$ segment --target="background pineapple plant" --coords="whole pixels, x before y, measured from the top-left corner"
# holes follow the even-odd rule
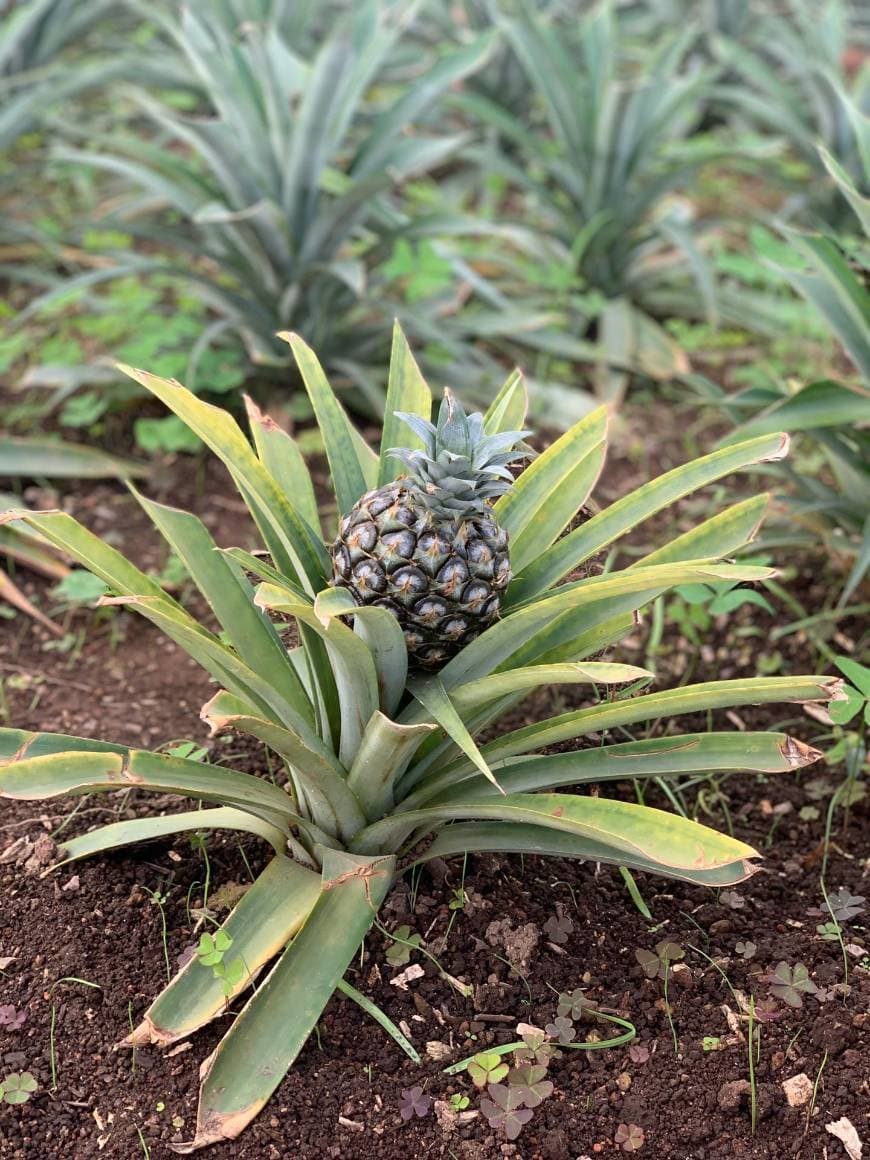
[[[298,1054],[336,987],[366,1003],[342,978],[399,870],[434,857],[492,849],[584,858],[716,886],[739,882],[754,871],[755,849],[686,818],[610,797],[558,792],[567,785],[714,771],[788,772],[816,760],[818,752],[785,734],[704,732],[613,741],[609,730],[752,702],[829,700],[838,696],[841,682],[818,676],[713,681],[657,692],[645,691],[652,674],[633,666],[591,660],[632,630],[638,610],[677,584],[765,579],[769,568],[715,563],[750,541],[767,506],[763,495],[732,505],[625,569],[564,582],[583,562],[671,502],[732,472],[785,454],[788,439],[777,433],[743,441],[668,472],[564,533],[599,477],[606,449],[607,412],[602,408],[581,419],[511,483],[506,470],[523,427],[527,402],[521,377],[513,374],[484,417],[464,417],[449,395],[433,429],[431,395],[399,330],[395,331],[382,455],[374,454],[350,424],[312,351],[295,335],[284,336],[292,347],[322,433],[342,524],[332,557],[323,537],[310,475],[294,440],[250,406],[251,443],[229,414],[198,399],[178,384],[140,371],[126,372],[171,408],[225,463],[262,536],[269,561],[240,549],[219,549],[198,517],[138,495],[138,500],[185,565],[223,630],[218,637],[118,552],[63,512],[12,513],[102,579],[121,602],[154,622],[203,666],[220,687],[201,713],[215,731],[229,729],[255,736],[282,759],[286,785],[222,766],[60,734],[0,729],[0,797],[31,800],[128,788],[195,799],[201,808],[113,823],[63,842],[65,860],[184,830],[233,829],[251,832],[273,847],[273,858],[221,927],[228,938],[222,978],[194,957],[154,1001],[124,1044],[172,1044],[225,1012],[269,963],[275,962],[204,1066],[195,1139],[176,1148],[183,1153],[238,1135],[262,1108]],[[410,673],[407,634],[415,631],[419,602],[445,598],[427,586],[439,573],[421,567],[428,543],[438,559],[445,527],[464,527],[464,559],[492,554],[491,593],[476,612],[449,609],[411,655],[425,665],[452,654],[436,672]],[[414,538],[411,556],[428,584],[408,615],[359,590],[358,563],[385,568],[393,533]],[[509,731],[498,721],[530,691],[548,684],[607,686],[609,696]],[[299,643],[288,651],[273,624],[273,614],[296,621]],[[393,453],[403,415],[423,445]],[[469,620],[459,640],[444,630],[459,614]],[[537,751],[566,740],[577,742],[575,751],[542,754]],[[354,533],[367,522],[377,530],[370,548]],[[404,506],[415,518],[387,525]],[[439,495],[455,486],[458,509]],[[395,481],[404,462],[410,479]]]

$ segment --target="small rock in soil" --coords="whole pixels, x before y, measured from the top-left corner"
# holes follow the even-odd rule
[[[720,1088],[717,1094],[717,1101],[720,1108],[724,1111],[733,1111],[739,1109],[742,1104],[747,1104],[751,1094],[751,1085],[746,1079],[725,1082]]]
[[[800,1073],[782,1082],[782,1087],[790,1107],[800,1107],[806,1105],[812,1096],[813,1088],[813,1081],[804,1073]]]

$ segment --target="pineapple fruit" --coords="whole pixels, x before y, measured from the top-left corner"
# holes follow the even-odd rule
[[[423,442],[423,449],[393,448],[388,453],[404,462],[408,475],[363,495],[340,524],[339,533],[331,549],[334,585],[346,588],[358,604],[385,607],[395,615],[403,630],[411,665],[426,669],[438,669],[497,619],[503,595],[511,578],[507,532],[498,524],[490,502],[510,489],[513,478],[508,466],[529,453],[516,445],[530,432],[513,431],[487,436],[482,413],[467,415],[454,395],[446,389],[436,425],[412,414],[397,414]]]

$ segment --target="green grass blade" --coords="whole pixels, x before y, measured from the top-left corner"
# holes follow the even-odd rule
[[[397,101],[374,120],[371,131],[351,167],[354,177],[376,173],[390,167],[396,145],[401,143],[407,128],[421,112],[428,111],[446,89],[480,68],[489,56],[495,39],[490,31],[455,50],[444,52],[422,76],[417,76],[404,90]]]
[[[870,393],[866,389],[851,387],[827,380],[809,384],[788,397],[778,401],[728,434],[722,443],[729,444],[737,440],[765,434],[774,430],[810,431],[839,426],[865,426],[870,424]]]
[[[533,640],[531,649],[521,650],[523,661],[530,659],[542,664],[582,661],[589,657],[594,657],[623,639],[637,627],[637,613],[618,612],[610,616],[606,602],[587,618],[571,613],[560,619],[554,627],[554,633],[544,636],[540,634]],[[613,603],[621,608],[631,602],[628,597],[618,599]],[[515,663],[512,657],[505,670],[509,669]]]
[[[539,659],[544,664],[574,663],[574,659],[596,655],[628,634],[636,626],[633,617],[617,616],[603,619],[601,623],[586,629],[578,635],[575,629],[566,629],[565,644],[551,648],[536,658],[532,649],[530,659]],[[412,786],[417,785],[433,769],[437,769],[459,755],[451,740],[447,738],[425,747],[423,753],[406,775],[398,788],[399,796],[404,798]],[[468,723],[470,732],[475,736],[515,706],[524,697],[522,692],[505,697],[472,716]],[[581,616],[579,622],[587,624],[596,620],[594,613],[587,617]],[[509,672],[512,662],[504,667]]]
[[[652,679],[655,675],[648,670],[630,665],[596,662],[559,664],[531,666],[513,669],[458,686],[450,690],[450,699],[462,713],[471,711],[509,694],[520,692],[524,693],[536,688],[550,685],[588,683],[604,685],[626,683],[646,678]]]
[[[484,415],[484,430],[487,435],[497,434],[509,431],[516,431],[525,429],[528,406],[528,394],[524,377],[518,368],[511,373]]]
[[[870,381],[870,294],[853,272],[834,241],[820,235],[811,235],[789,230],[787,234],[795,250],[806,257],[812,267],[809,272],[796,266],[773,263],[799,292],[820,310],[839,339],[851,359],[862,373],[865,382]]]
[[[451,701],[441,680],[437,677],[415,678],[408,682],[408,688],[412,695],[427,711],[452,741],[490,782],[498,788],[498,782],[487,764],[474,740]]]
[[[370,719],[379,706],[379,691],[378,678],[371,652],[365,643],[336,616],[319,616],[312,607],[302,603],[287,589],[263,583],[257,590],[255,600],[258,605],[291,615],[314,631],[324,642],[333,671],[340,708],[341,732],[339,759],[346,769],[350,767],[358,751],[361,740]]]
[[[21,759],[49,756],[54,754],[72,752],[102,753],[126,755],[129,751],[129,747],[113,743],[51,732],[35,732],[11,728],[0,728],[0,769],[10,763]]]
[[[0,796],[15,800],[42,800],[72,794],[138,789],[214,802],[253,812],[280,828],[293,817],[291,797],[276,786],[259,778],[220,766],[131,749],[122,752],[101,750],[97,742],[91,743],[93,750],[73,748],[60,750],[58,735],[33,734],[12,756],[5,758],[0,768]],[[75,739],[82,745],[85,739]]]
[[[518,432],[525,429],[525,416],[529,408],[529,394],[521,369],[511,371],[499,392],[492,401],[484,416],[484,429],[487,435],[499,435],[503,432]]]
[[[323,851],[323,878],[320,893],[305,923],[265,982],[260,986],[208,1062],[203,1074],[195,1140],[180,1150],[191,1151],[222,1140],[235,1139],[263,1107],[303,1047],[373,921],[394,877],[394,858],[367,859],[328,849]]]
[[[401,627],[395,617],[386,609],[373,606],[362,607],[357,605],[346,589],[336,587],[323,590],[315,599],[314,612],[321,620],[348,615],[353,616],[354,632],[367,645],[376,671],[381,709],[388,716],[394,713],[404,694],[408,669],[407,649]]]
[[[409,1040],[393,1021],[387,1016],[385,1012],[360,992],[350,985],[346,980],[342,979],[337,985],[337,989],[356,1003],[372,1018],[381,1025],[406,1055],[415,1063],[420,1064],[421,1058]]]
[[[34,477],[87,479],[112,478],[133,478],[146,476],[151,472],[148,465],[116,457],[93,448],[52,439],[31,437],[15,437],[4,434],[0,440],[0,476],[26,478]]]
[[[537,660],[537,653],[575,636],[578,630],[560,620],[562,614],[571,613],[578,627],[585,615],[592,626],[597,618],[608,619],[622,613],[636,610],[655,596],[676,585],[697,582],[764,580],[774,574],[767,568],[686,562],[679,562],[592,577],[559,587],[544,596],[510,612],[467,646],[441,670],[440,677],[447,689],[487,675],[523,650],[523,664]]]
[[[849,202],[860,222],[865,234],[870,236],[870,200],[860,192],[851,176],[828,150],[821,146],[817,149],[825,167],[837,183],[842,194]],[[870,177],[870,132],[866,116],[856,107],[850,104],[848,108],[860,130],[858,135],[864,155],[865,177]]]

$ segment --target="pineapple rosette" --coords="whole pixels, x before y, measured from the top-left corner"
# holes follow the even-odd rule
[[[773,432],[720,448],[637,488],[573,527],[604,466],[609,415],[603,406],[581,418],[514,479],[510,464],[521,458],[527,398],[521,375],[513,373],[484,416],[466,415],[448,390],[433,425],[431,392],[397,326],[388,378],[381,450],[375,452],[352,425],[313,351],[296,335],[287,335],[323,439],[340,531],[329,545],[310,470],[295,439],[248,402],[249,436],[231,415],[173,382],[134,368],[121,368],[165,405],[227,466],[262,540],[258,550],[219,546],[200,518],[132,489],[143,510],[183,564],[200,597],[191,609],[65,511],[10,511],[0,522],[20,521],[107,585],[107,599],[145,617],[206,671],[217,687],[200,714],[214,732],[248,736],[266,748],[256,772],[234,767],[226,749],[194,758],[58,733],[0,727],[1,799],[33,801],[135,788],[139,802],[154,794],[157,806],[63,839],[57,850],[63,862],[187,832],[237,831],[272,849],[263,869],[212,936],[222,949],[218,971],[208,946],[178,970],[123,1041],[125,1047],[171,1046],[233,1010],[238,1012],[203,1066],[194,1139],[171,1146],[182,1155],[234,1137],[259,1113],[307,1041],[336,989],[371,1013],[413,1060],[420,1057],[402,1030],[345,977],[397,875],[432,860],[491,852],[582,859],[719,889],[753,875],[757,850],[687,817],[584,787],[596,783],[716,776],[733,772],[792,773],[822,756],[794,737],[771,731],[681,731],[678,719],[753,703],[826,701],[843,697],[840,680],[822,675],[756,676],[651,689],[654,673],[619,660],[619,645],[653,601],[684,584],[761,583],[775,573],[754,563],[728,563],[756,534],[769,498],[759,494],[726,506],[630,564],[575,578],[587,563],[652,516],[729,474],[783,457],[788,437]],[[567,704],[561,696],[537,698],[518,726],[515,712],[532,690],[588,686]],[[192,807],[165,812],[166,794],[189,800]]]

